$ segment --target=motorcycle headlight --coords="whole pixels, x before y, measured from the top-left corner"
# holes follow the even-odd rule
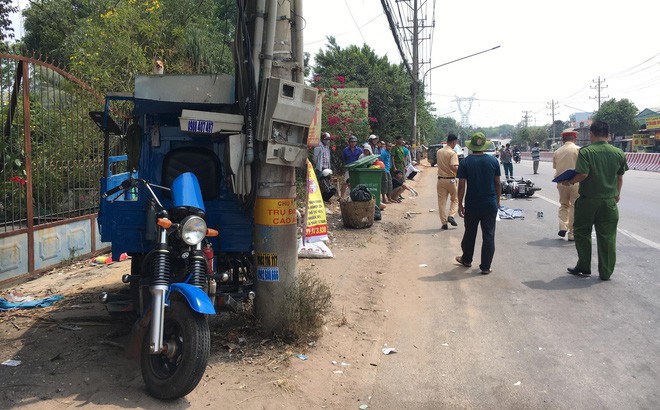
[[[190,246],[194,246],[198,244],[205,238],[207,231],[207,225],[204,219],[198,216],[189,216],[182,222],[181,227],[181,236],[184,242]]]

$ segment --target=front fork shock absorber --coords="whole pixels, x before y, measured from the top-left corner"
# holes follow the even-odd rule
[[[150,286],[150,292],[152,296],[152,317],[150,331],[150,354],[156,354],[161,353],[163,349],[163,338],[164,316],[166,298],[166,294],[170,283],[171,268],[170,253],[167,246],[167,231],[163,228],[159,228],[159,242],[156,248],[152,264],[152,278]]]
[[[207,263],[207,259],[202,248],[202,243],[198,243],[192,250],[188,259],[187,270],[187,274],[189,278],[189,284],[190,284],[204,290],[208,270]]]

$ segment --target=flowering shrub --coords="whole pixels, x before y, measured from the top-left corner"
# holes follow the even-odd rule
[[[358,146],[367,141],[367,137],[371,132],[371,123],[377,122],[377,118],[368,116],[368,89],[362,88],[345,88],[346,78],[338,74],[333,80],[328,88],[318,87],[322,97],[322,132],[330,132],[331,162],[332,168],[337,172],[341,172],[344,165],[340,155],[347,144],[347,140],[351,135],[355,135],[359,142]],[[319,75],[312,79],[317,84],[322,81]]]

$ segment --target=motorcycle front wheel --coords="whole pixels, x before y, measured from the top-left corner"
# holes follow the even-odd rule
[[[143,379],[149,393],[156,398],[166,400],[176,399],[184,396],[191,392],[197,385],[205,372],[210,352],[210,331],[205,315],[195,312],[183,301],[173,300],[165,311],[163,335],[163,342],[167,347],[167,352],[158,354],[150,354],[149,337],[145,335],[142,346],[141,365]]]

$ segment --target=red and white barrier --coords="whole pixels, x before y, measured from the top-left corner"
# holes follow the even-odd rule
[[[630,169],[646,171],[660,172],[660,153],[626,153],[626,158],[628,166]]]
[[[660,153],[625,153],[627,162],[629,169],[645,171],[660,172]],[[553,157],[553,152],[540,152],[541,156],[540,160],[546,162],[551,162]],[[527,160],[531,160],[531,152],[521,152],[521,158]]]

